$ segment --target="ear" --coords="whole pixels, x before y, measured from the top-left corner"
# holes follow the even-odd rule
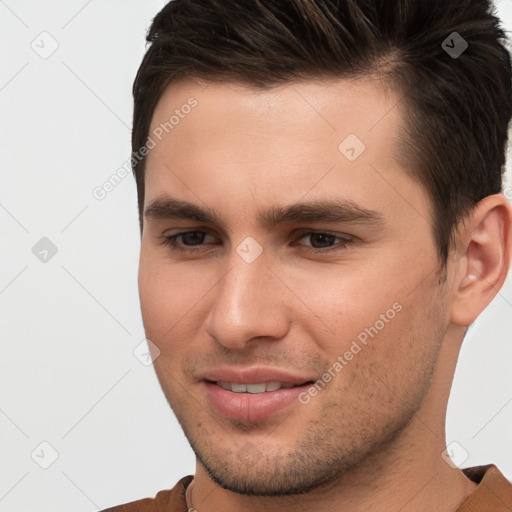
[[[485,198],[478,203],[472,212],[459,227],[457,234],[458,248],[455,252],[456,257],[452,260],[454,268],[453,272],[454,278],[452,290],[451,321],[457,325],[468,326],[474,321],[493,299],[501,288],[507,276],[511,263],[512,245],[512,206],[502,194],[495,194]]]

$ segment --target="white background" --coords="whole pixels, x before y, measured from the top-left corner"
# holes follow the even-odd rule
[[[195,471],[194,456],[162,393],[151,366],[144,366],[132,352],[144,339],[136,283],[139,243],[135,182],[130,174],[100,202],[91,193],[129,159],[132,107],[131,86],[145,49],[145,35],[153,17],[166,3],[162,0],[44,0],[0,0],[0,146],[1,150],[0,223],[1,240],[0,293],[0,512],[61,511],[89,512],[156,494],[159,490],[173,487],[178,479]],[[510,279],[470,332],[462,350],[449,407],[447,441],[456,441],[470,454],[463,467],[493,462],[512,480],[512,342],[512,287]],[[44,264],[33,254],[32,247],[43,237],[49,238],[59,251]],[[501,0],[497,8],[508,29],[512,28],[512,1]],[[43,52],[58,44],[56,51],[44,60],[30,45]],[[39,466],[50,463],[53,449],[59,456],[47,470]]]

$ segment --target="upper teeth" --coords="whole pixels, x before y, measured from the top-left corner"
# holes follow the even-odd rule
[[[288,383],[283,383],[275,381],[270,382],[266,383],[250,384],[242,384],[219,381],[215,383],[224,389],[239,393],[262,393],[266,391],[273,391],[277,390],[281,388],[289,388],[294,387],[294,384]]]

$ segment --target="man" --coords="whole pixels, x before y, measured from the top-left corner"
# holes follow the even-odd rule
[[[458,353],[467,330],[503,286],[510,265],[512,209],[500,191],[511,111],[511,69],[503,31],[486,0],[173,0],[156,16],[147,38],[151,43],[134,82],[133,166],[138,186],[142,238],[139,283],[143,319],[159,382],[196,455],[196,474],[182,478],[173,489],[108,511],[367,511],[512,511],[512,486],[494,465],[462,470],[449,457],[458,447],[445,448],[445,413]]]

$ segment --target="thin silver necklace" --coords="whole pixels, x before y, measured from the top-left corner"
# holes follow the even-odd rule
[[[194,481],[192,481],[189,485],[186,490],[186,503],[188,511],[189,512],[199,512],[193,507],[192,500],[192,488]]]

